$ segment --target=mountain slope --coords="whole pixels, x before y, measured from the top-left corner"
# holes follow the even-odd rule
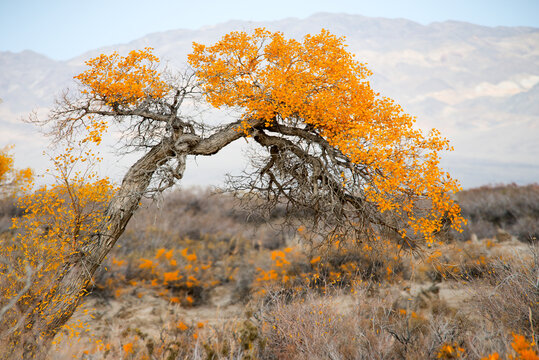
[[[285,19],[273,22],[259,23],[233,21],[197,30],[177,30],[151,34],[126,44],[111,46],[90,51],[66,62],[56,62],[38,54],[26,51],[18,54],[0,53],[0,97],[5,101],[0,106],[0,128],[3,142],[14,142],[28,149],[19,160],[39,168],[37,159],[41,150],[27,147],[28,127],[21,124],[16,118],[33,109],[51,106],[55,94],[68,86],[74,86],[70,78],[83,69],[84,61],[93,56],[113,51],[126,52],[131,49],[152,46],[170,69],[181,69],[190,50],[192,41],[210,43],[231,30],[247,30],[260,26],[284,32],[287,36],[299,38],[308,33],[316,33],[323,27],[338,35],[345,35],[351,51],[375,73],[370,83],[382,94],[394,98],[408,112],[417,116],[419,127],[428,129],[435,127],[454,142],[455,152],[445,157],[443,164],[468,187],[487,183],[510,182],[528,183],[539,180],[539,142],[535,141],[539,133],[539,29],[523,27],[487,27],[452,21],[423,25],[403,19],[370,18],[356,15],[336,14],[318,14],[306,19]],[[242,146],[238,145],[219,158],[197,161],[200,167],[187,172],[185,183],[220,183],[223,171],[242,169],[235,159]]]

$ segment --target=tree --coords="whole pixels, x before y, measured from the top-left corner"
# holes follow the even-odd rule
[[[27,185],[33,178],[32,170],[28,168],[20,170],[14,168],[14,163],[13,156],[9,153],[10,147],[0,149],[0,199],[1,199],[14,194],[19,189],[21,185]]]
[[[2,324],[5,314],[13,310],[16,304],[24,294],[31,286],[31,282],[33,275],[33,269],[26,267],[22,268],[17,275],[18,290],[9,295],[7,292],[10,287],[6,285],[7,281],[5,277],[14,274],[14,265],[11,260],[14,259],[9,256],[5,256],[4,251],[0,251],[0,273],[2,276],[0,279],[0,287],[3,291],[0,300],[0,321]],[[10,147],[6,147],[0,150],[0,201],[12,201],[13,196],[17,194],[21,189],[30,187],[33,179],[33,175],[32,170],[28,168],[19,170],[14,167],[14,161],[13,156],[9,153]],[[0,329],[0,337],[5,336],[6,329]],[[3,236],[0,240],[1,245],[4,246]]]
[[[76,77],[82,89],[76,96],[64,95],[58,106],[42,124],[50,126],[50,133],[58,143],[67,142],[65,160],[79,146],[91,143],[98,145],[104,132],[113,126],[121,129],[125,150],[145,152],[128,171],[110,199],[97,199],[97,203],[106,203],[97,223],[79,232],[70,232],[69,239],[76,238],[74,245],[49,275],[53,285],[28,304],[36,309],[28,318],[17,347],[27,356],[40,356],[35,344],[39,341],[46,349],[59,329],[74,312],[94,272],[120,236],[143,196],[166,189],[182,178],[188,156],[211,156],[235,140],[246,138],[262,150],[253,160],[252,171],[234,179],[233,187],[265,201],[268,208],[284,202],[289,211],[299,211],[311,218],[312,228],[325,237],[354,236],[362,240],[375,239],[387,231],[398,233],[411,246],[417,246],[414,236],[430,242],[448,219],[457,230],[462,222],[458,206],[449,198],[451,193],[459,190],[458,183],[438,167],[439,152],[451,148],[435,129],[427,137],[413,127],[414,119],[391,100],[380,96],[372,90],[367,80],[370,72],[347,51],[343,40],[324,30],[319,35],[307,36],[301,42],[285,39],[283,34],[257,29],[252,34],[232,32],[210,47],[195,43],[189,62],[195,71],[175,77],[157,72],[158,59],[147,49],[130,52],[127,56],[102,55],[87,62],[89,69]],[[200,96],[214,107],[232,108],[240,114],[238,120],[213,126],[183,114],[189,101]],[[64,176],[65,189],[76,198],[72,183]],[[51,304],[50,293],[59,300]]]

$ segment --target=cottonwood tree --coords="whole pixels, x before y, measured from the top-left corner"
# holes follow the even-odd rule
[[[462,221],[458,207],[449,196],[460,189],[458,183],[439,167],[439,151],[450,150],[448,142],[435,129],[426,135],[412,127],[415,120],[390,99],[382,97],[371,88],[367,80],[371,73],[347,51],[343,40],[324,30],[319,34],[306,36],[302,42],[285,38],[283,34],[257,29],[251,33],[231,32],[213,45],[194,44],[188,59],[194,71],[190,75],[174,77],[157,72],[158,59],[148,49],[133,51],[124,57],[117,54],[100,56],[87,62],[89,69],[75,77],[82,90],[75,96],[65,95],[46,122],[56,142],[76,144],[66,147],[66,160],[80,146],[99,143],[104,133],[113,126],[121,129],[123,144],[128,150],[141,151],[142,155],[126,173],[121,184],[112,191],[105,182],[101,191],[113,194],[111,199],[98,198],[105,205],[93,224],[80,229],[81,220],[72,223],[78,231],[62,235],[72,240],[68,251],[49,275],[52,286],[32,295],[26,306],[32,309],[15,345],[26,356],[43,357],[53,337],[74,312],[92,276],[123,231],[144,196],[151,191],[162,191],[183,177],[188,156],[210,156],[236,140],[245,138],[260,149],[249,174],[237,178],[234,187],[265,201],[269,208],[284,202],[290,211],[301,211],[309,216],[318,233],[330,236],[354,236],[373,240],[384,231],[393,231],[410,243],[415,235],[431,243],[447,219],[458,230]],[[185,116],[183,110],[189,100],[199,96],[216,108],[230,108],[240,115],[234,121],[213,125]],[[64,180],[65,190],[75,197],[82,195],[70,190],[74,183]],[[92,180],[75,189],[98,185]]]

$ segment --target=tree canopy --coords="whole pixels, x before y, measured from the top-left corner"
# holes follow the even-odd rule
[[[293,39],[286,39],[282,33],[272,33],[264,29],[256,29],[253,33],[235,32],[226,35],[216,44],[209,46],[195,43],[189,62],[196,69],[206,100],[215,107],[240,107],[243,120],[262,119],[265,125],[253,128],[246,122],[243,130],[264,146],[278,146],[280,154],[271,157],[255,178],[267,190],[287,197],[292,203],[308,194],[319,199],[312,199],[312,203],[318,206],[321,201],[333,207],[337,201],[319,193],[338,193],[339,202],[353,202],[354,211],[365,212],[358,217],[368,216],[373,223],[379,221],[365,210],[372,204],[380,212],[390,211],[406,220],[412,231],[421,234],[429,241],[433,240],[432,234],[441,229],[443,217],[448,218],[457,228],[461,222],[458,206],[450,199],[450,194],[459,190],[459,183],[439,168],[439,151],[450,150],[449,142],[434,129],[427,135],[413,128],[415,119],[406,113],[391,99],[382,97],[371,88],[366,78],[372,73],[347,50],[343,38],[337,37],[324,30],[315,36],[307,35],[301,43]],[[291,164],[295,161],[303,161],[308,180],[307,189],[302,183],[306,181]],[[430,211],[418,216],[415,211],[421,198],[429,200]],[[272,141],[265,133],[278,133],[280,137]],[[287,144],[290,136],[294,136],[301,141]],[[330,215],[347,216],[347,211]],[[301,193],[295,194],[293,187],[300,188]],[[403,236],[407,236],[406,229],[399,229]]]

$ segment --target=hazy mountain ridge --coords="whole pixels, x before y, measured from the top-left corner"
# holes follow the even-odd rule
[[[0,129],[6,129],[5,123],[14,124],[13,115],[29,111],[33,108],[50,106],[56,94],[68,86],[73,87],[72,76],[81,70],[85,60],[93,56],[114,51],[125,52],[150,45],[171,69],[183,67],[193,41],[208,43],[233,30],[247,30],[260,26],[284,32],[286,36],[300,38],[308,33],[316,33],[325,28],[338,35],[345,35],[349,50],[355,53],[359,61],[368,63],[368,67],[375,73],[370,82],[383,95],[394,98],[408,112],[417,116],[419,127],[436,127],[452,140],[456,150],[443,164],[468,186],[484,183],[516,181],[522,183],[539,181],[539,143],[536,139],[539,134],[539,29],[527,27],[488,27],[453,21],[423,25],[404,19],[387,19],[341,14],[317,14],[305,19],[287,19],[262,23],[233,21],[196,30],[175,30],[151,34],[126,44],[116,45],[93,50],[67,61],[55,61],[33,52],[12,53],[0,52],[0,97],[5,101],[0,107]],[[510,163],[520,164],[515,172],[510,168]],[[475,174],[468,173],[470,165],[476,170]],[[12,126],[5,133],[16,131]],[[529,171],[522,170],[528,164]]]
[[[5,52],[0,52],[0,67],[3,71],[0,74],[0,96],[4,101],[12,110],[21,112],[28,111],[37,106],[47,106],[51,104],[51,100],[54,98],[53,94],[58,93],[59,86],[67,85],[71,79],[70,73],[72,71],[66,63],[52,60],[43,55],[30,51],[24,51],[19,53]]]

